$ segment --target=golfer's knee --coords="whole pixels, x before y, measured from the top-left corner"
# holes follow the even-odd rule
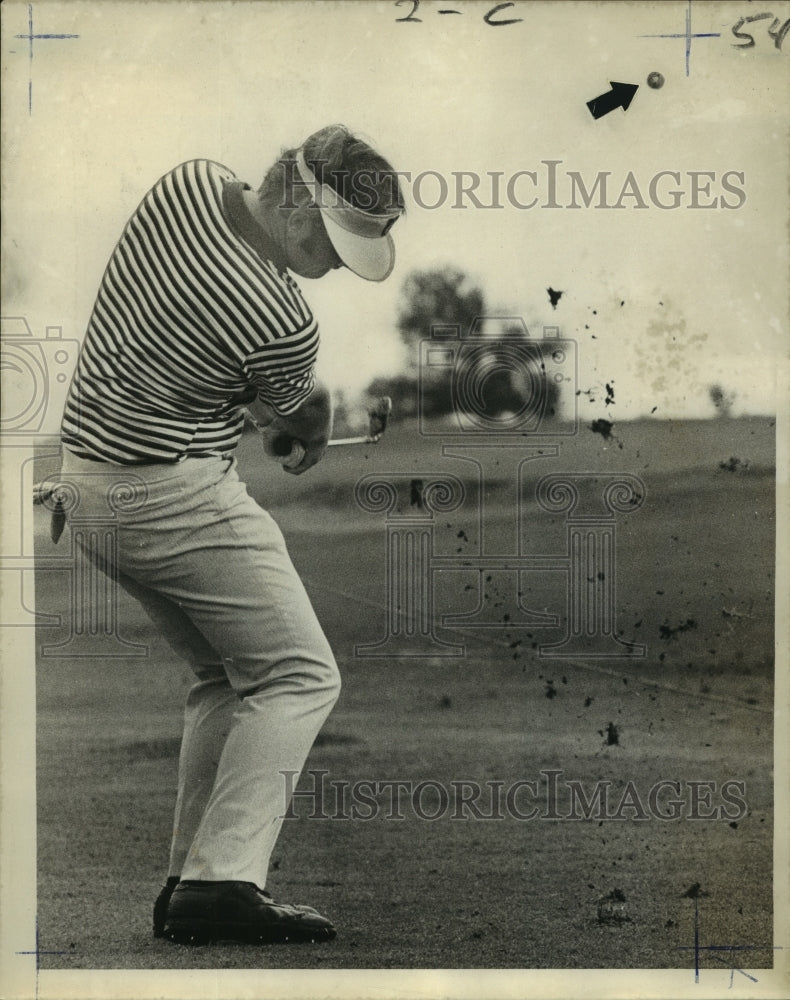
[[[336,661],[330,651],[323,654],[294,664],[295,679],[298,686],[305,691],[310,693],[314,701],[322,706],[328,713],[339,698],[341,687],[341,677]]]
[[[341,688],[341,677],[334,655],[328,649],[304,654],[300,656],[285,658],[273,664],[269,664],[264,672],[242,684],[237,686],[237,693],[243,698],[259,694],[289,693],[303,695],[309,695],[323,706],[331,708],[338,699]]]
[[[324,692],[329,705],[333,705],[338,700],[341,690],[342,684],[340,672],[334,657],[331,653],[322,659],[319,671],[318,684]]]

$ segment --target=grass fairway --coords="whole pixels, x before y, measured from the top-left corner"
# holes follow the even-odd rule
[[[298,481],[257,460],[255,439],[245,438],[238,456],[252,492],[278,519],[341,665],[344,693],[312,751],[298,789],[309,794],[323,771],[324,798],[299,797],[278,844],[268,887],[275,897],[309,903],[329,914],[339,927],[338,940],[323,946],[186,948],[152,940],[149,915],[166,867],[183,699],[191,678],[134,603],[121,594],[120,630],[126,641],[147,645],[147,655],[103,659],[50,655],[38,658],[38,910],[40,949],[42,969],[473,968],[693,968],[695,908],[703,944],[753,945],[749,969],[772,967],[774,489],[772,421],[755,420],[624,425],[610,442],[586,430],[563,445],[559,455],[528,462],[517,480],[507,464],[481,481],[473,464],[441,455],[440,444],[396,423],[378,448],[348,449]],[[645,485],[644,504],[617,519],[616,629],[622,641],[645,644],[642,658],[545,658],[538,648],[563,636],[565,600],[561,573],[524,573],[522,600],[528,607],[560,614],[559,627],[530,629],[500,615],[497,627],[440,629],[437,635],[467,648],[464,657],[362,657],[354,647],[381,639],[386,629],[385,515],[362,512],[354,501],[354,483],[367,472],[422,475],[446,471],[460,477],[468,492],[462,506],[435,519],[434,552],[464,559],[481,551],[479,507],[485,498],[485,551],[507,552],[517,509],[528,553],[563,552],[565,521],[534,506],[534,485],[546,472],[630,473]],[[507,595],[479,591],[477,568],[437,574],[435,616],[473,610],[478,599],[503,608]],[[37,610],[63,617],[64,625],[39,630],[38,646],[67,638],[68,574],[42,567],[37,574]],[[38,556],[63,555],[51,546],[41,510],[37,526]],[[579,806],[578,789],[588,796],[606,788],[607,808]],[[720,955],[701,952],[700,967],[722,969]],[[419,794],[391,789],[398,782],[424,783]],[[472,806],[460,799],[482,789]]]

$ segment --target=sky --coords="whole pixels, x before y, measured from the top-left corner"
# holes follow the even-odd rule
[[[686,38],[652,37],[686,32],[687,3],[513,3],[491,19],[521,18],[509,26],[486,24],[494,2],[421,2],[401,2],[198,2],[12,3],[3,3],[3,316],[25,316],[37,338],[54,325],[71,341],[80,341],[106,261],[129,214],[159,175],[192,156],[218,159],[255,186],[276,154],[325,124],[342,121],[371,142],[413,180],[406,183],[407,215],[393,230],[398,255],[395,273],[383,284],[365,282],[346,271],[300,283],[323,328],[319,371],[332,387],[353,396],[376,376],[394,373],[410,362],[395,325],[403,281],[412,270],[457,266],[484,290],[488,314],[522,316],[535,338],[550,324],[577,344],[580,404],[596,415],[605,383],[615,387],[616,418],[713,416],[708,387],[718,382],[735,397],[734,413],[774,413],[788,358],[788,141],[786,119],[790,41],[779,51],[762,21],[748,27],[755,45],[738,49],[732,30],[742,11],[737,3],[694,3],[691,48],[686,76]],[[594,120],[586,103],[608,91],[612,80],[639,85],[631,105]],[[481,176],[480,202],[489,204],[492,173],[500,175],[500,208],[482,208],[454,192],[462,170]],[[656,199],[668,204],[673,187],[683,192],[678,209],[657,208],[650,198],[650,182],[663,170],[680,175],[656,180]],[[589,190],[606,175],[607,197],[584,207],[578,184]],[[547,160],[557,162],[556,207],[549,207]],[[645,82],[652,71],[665,77],[658,90]],[[553,308],[547,288],[563,292]],[[78,35],[32,40],[29,35]]]

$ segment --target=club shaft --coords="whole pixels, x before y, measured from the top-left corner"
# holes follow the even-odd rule
[[[354,437],[339,439],[333,439],[328,442],[328,446],[339,446],[365,444],[374,444],[378,442],[378,437],[364,436],[357,436],[359,437]]]
[[[379,433],[339,439],[333,439],[328,442],[328,446],[339,446],[369,444],[377,444],[383,432],[383,430]],[[246,417],[260,434],[264,429],[255,419],[249,411],[244,410]]]

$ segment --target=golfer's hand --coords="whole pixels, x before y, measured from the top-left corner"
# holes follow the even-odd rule
[[[289,429],[276,418],[262,433],[265,453],[280,462],[287,473],[294,475],[300,475],[319,462],[323,456],[326,450],[328,438],[316,441],[306,442],[293,437]]]
[[[289,474],[300,475],[319,462],[325,453],[331,433],[333,418],[331,400],[328,390],[321,385],[317,385],[312,393],[294,413],[284,416],[274,415],[262,433],[266,453],[278,459]]]

